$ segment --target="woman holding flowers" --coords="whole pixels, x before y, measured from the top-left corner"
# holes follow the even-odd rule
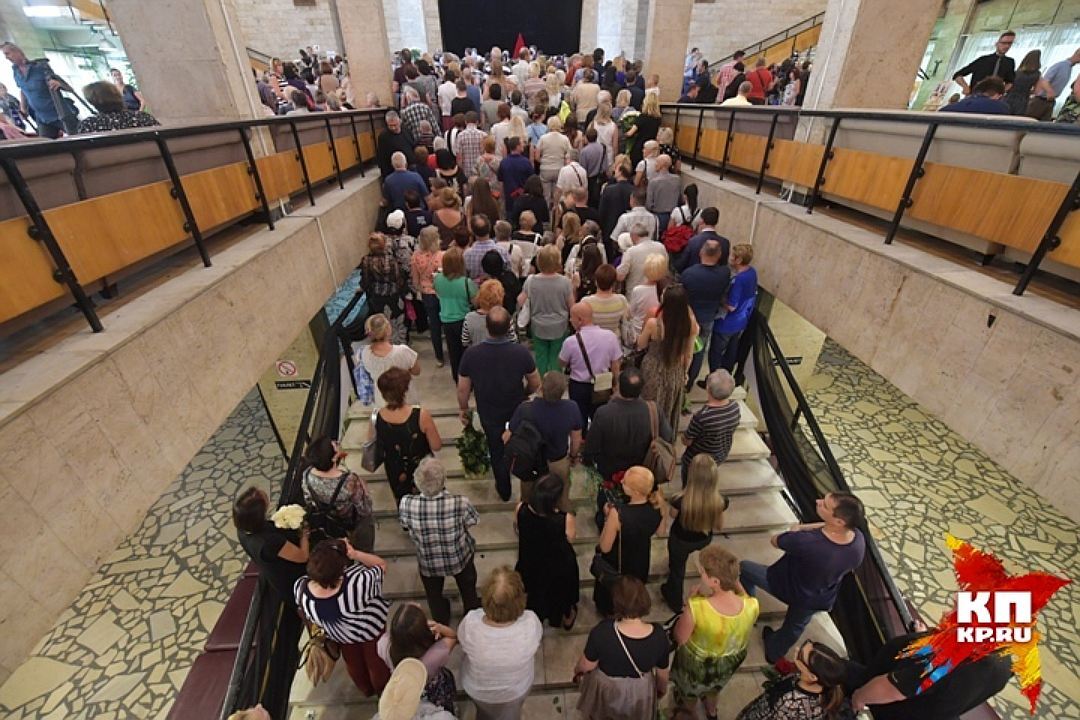
[[[309,554],[309,535],[307,526],[302,527],[303,510],[294,506],[289,506],[300,510],[299,517],[281,521],[281,526],[267,519],[269,500],[265,491],[253,485],[244,490],[235,500],[233,508],[233,521],[242,547],[280,597],[291,606],[294,602],[292,588],[297,579],[303,575]]]

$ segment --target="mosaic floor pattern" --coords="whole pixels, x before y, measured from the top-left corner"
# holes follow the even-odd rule
[[[253,392],[244,399],[184,471],[153,506],[138,529],[102,565],[80,595],[20,668],[0,688],[0,715],[9,720],[126,720],[130,718],[164,718],[193,661],[198,656],[245,564],[231,524],[231,501],[243,484],[254,482],[269,490],[284,468],[281,452],[258,394]]]
[[[938,620],[946,607],[951,607],[956,585],[944,536],[947,531],[999,556],[1010,572],[1044,570],[1075,580],[1057,594],[1039,618],[1044,685],[1037,717],[1057,720],[1080,717],[1080,568],[1076,525],[996,465],[987,456],[936,419],[923,412],[917,404],[833,341],[826,339],[813,374],[804,384],[812,408],[850,484],[864,501],[873,521],[875,537],[899,587],[930,623]],[[1009,720],[1031,717],[1015,680],[993,702],[1000,715]]]

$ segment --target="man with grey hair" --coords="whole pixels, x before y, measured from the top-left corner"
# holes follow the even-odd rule
[[[710,373],[705,381],[708,398],[704,406],[693,415],[683,437],[686,449],[682,458],[682,479],[685,486],[688,469],[693,458],[700,453],[708,453],[718,463],[724,462],[730,452],[733,436],[738,427],[741,413],[738,403],[729,399],[735,388],[735,381],[728,371],[720,369]]]
[[[403,106],[401,112],[402,128],[410,143],[414,146],[418,144],[421,136],[420,127],[422,121],[427,120],[433,130],[441,126],[430,105],[422,100],[418,91],[409,85],[403,89],[402,100]]]
[[[668,172],[672,165],[671,157],[662,153],[656,160],[655,167],[655,173],[648,183],[646,208],[656,216],[659,231],[662,235],[667,228],[669,219],[673,210],[679,203],[681,199],[681,183],[679,177]]]
[[[748,81],[744,81],[738,86],[736,95],[725,100],[719,105],[723,106],[749,106],[753,104],[748,97],[753,88],[752,84]]]
[[[664,245],[651,238],[649,229],[643,223],[635,223],[630,229],[631,239],[634,245],[623,253],[622,260],[617,269],[617,278],[624,283],[624,295],[630,297],[634,289],[644,281],[644,275],[646,260],[651,255],[661,255],[667,260],[667,252]]]
[[[410,189],[416,191],[421,199],[421,204],[426,207],[424,199],[428,192],[427,184],[419,174],[408,169],[406,155],[400,151],[395,151],[391,157],[393,172],[383,179],[383,193],[391,210],[406,210],[405,195]]]
[[[402,125],[401,118],[396,111],[391,111],[385,114],[386,129],[378,135],[376,145],[376,157],[382,178],[389,176],[394,170],[392,159],[394,152],[403,152],[409,167],[415,163],[413,148],[408,138],[402,131]]]
[[[403,496],[399,508],[399,519],[402,527],[416,545],[420,577],[425,590],[431,616],[437,623],[448,624],[450,620],[450,602],[442,595],[445,577],[453,576],[460,592],[465,612],[481,606],[476,588],[477,574],[474,562],[475,542],[469,531],[470,527],[477,524],[479,518],[477,510],[465,496],[448,493],[445,487],[446,471],[439,460],[429,457],[421,461],[414,474],[414,481],[421,494]]]
[[[647,189],[643,187],[635,187],[631,192],[629,199],[629,205],[630,209],[619,217],[609,237],[613,240],[618,238],[623,232],[630,232],[633,225],[640,222],[646,229],[648,237],[655,239],[659,238],[658,228],[656,218],[646,207],[647,199]]]

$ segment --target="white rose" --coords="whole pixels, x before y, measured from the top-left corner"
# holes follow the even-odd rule
[[[271,519],[276,527],[284,529],[299,529],[302,525],[306,512],[303,506],[295,504],[291,504],[282,507],[276,511],[271,515]]]

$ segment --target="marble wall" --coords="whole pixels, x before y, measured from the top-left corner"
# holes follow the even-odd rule
[[[298,49],[317,44],[323,51],[332,49],[341,53],[336,37],[330,0],[317,0],[311,5],[295,5],[293,0],[236,0],[240,28],[248,46],[260,52],[286,59],[294,59],[299,57]]]
[[[0,526],[0,543],[13,550],[0,559],[0,681],[13,671],[69,604],[100,564],[139,524],[150,507],[281,352],[296,337],[367,250],[363,239],[375,222],[379,194],[377,174],[350,180],[345,189],[320,195],[317,206],[281,220],[274,231],[258,230],[215,255],[213,268],[197,267],[159,286],[103,317],[105,333],[81,332],[3,375],[0,391],[0,504],[9,515]]]
[[[828,0],[785,0],[785,2],[738,3],[723,1],[708,3],[694,3],[690,30],[690,46],[699,48],[708,60],[715,61],[739,49],[762,40],[825,10]]]
[[[828,335],[1073,520],[1080,519],[1080,324],[1075,310],[1032,295],[1013,297],[1010,285],[904,244],[884,245],[882,235],[818,213],[807,215],[804,209],[733,182],[720,182],[712,172],[685,170],[686,180],[698,184],[703,204],[714,204],[722,211],[718,230],[734,242],[753,242],[761,285]]]

